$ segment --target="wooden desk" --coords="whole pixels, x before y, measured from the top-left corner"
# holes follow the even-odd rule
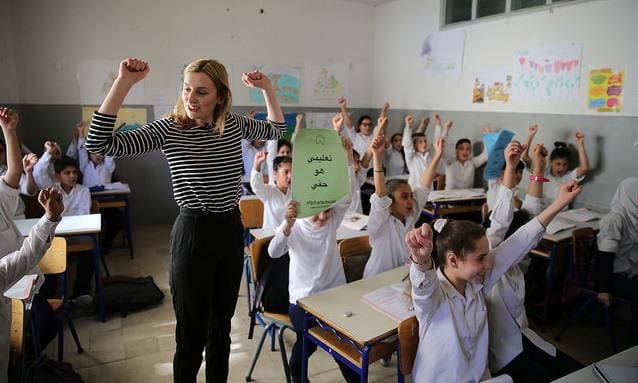
[[[487,196],[482,189],[462,189],[458,190],[438,191],[431,191],[428,203],[422,212],[432,219],[439,217],[455,214],[460,214],[480,212],[483,203],[485,203]]]
[[[397,346],[396,341],[390,342],[381,342],[397,333],[398,322],[374,309],[369,305],[361,301],[362,296],[377,289],[400,281],[408,272],[408,268],[404,266],[395,269],[298,300],[297,305],[306,312],[304,323],[304,342],[303,349],[301,378],[303,382],[307,378],[308,352],[308,342],[314,343],[332,355],[347,366],[360,374],[362,383],[367,382],[369,364],[395,351]],[[352,316],[346,316],[345,312],[350,312]],[[399,374],[399,380],[403,375]]]
[[[63,217],[61,221],[56,228],[55,233],[58,236],[70,237],[83,236],[87,236],[91,238],[92,244],[92,258],[94,270],[97,298],[98,298],[98,313],[99,319],[103,322],[105,321],[104,306],[104,300],[100,272],[100,247],[98,239],[98,235],[101,230],[101,214],[88,214],[90,215],[70,216]],[[28,236],[31,229],[39,220],[39,217],[30,219],[16,220],[14,222],[20,232],[24,237]]]
[[[91,192],[91,196],[92,200],[98,201],[99,209],[114,208],[123,208],[125,213],[125,221],[126,238],[129,249],[130,259],[134,258],[134,250],[132,236],[132,223],[130,209],[129,196],[131,190],[128,184],[123,184],[122,187],[114,190],[107,190],[96,192]]]
[[[638,346],[635,346],[626,350],[602,360],[597,363],[621,366],[638,367]],[[594,372],[591,365],[590,365],[554,381],[556,383],[600,383],[599,379]],[[637,381],[638,377],[636,377]]]
[[[337,230],[336,240],[339,241],[346,239],[368,236],[369,232],[366,230],[359,230],[359,231],[347,228],[340,226]],[[250,229],[249,231],[252,236],[256,239],[260,239],[268,237],[273,237],[275,234],[275,230],[268,228],[260,228],[258,229]]]

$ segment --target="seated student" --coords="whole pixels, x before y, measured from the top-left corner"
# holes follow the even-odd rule
[[[413,304],[419,324],[419,343],[412,373],[414,382],[437,382],[443,376],[450,382],[478,382],[491,376],[488,366],[488,346],[489,336],[485,297],[507,270],[520,261],[541,239],[546,226],[562,208],[570,203],[583,190],[575,183],[561,185],[561,189],[555,201],[537,216],[496,247],[491,250],[483,228],[479,225],[470,221],[438,220],[434,225],[437,235],[433,240],[433,230],[426,224],[407,233],[406,242],[412,262],[410,273]]]
[[[78,179],[78,166],[76,161],[68,156],[65,156],[55,161],[54,168],[57,180],[55,187],[63,197],[65,208],[63,216],[85,215],[90,213],[91,198],[89,189],[85,186],[77,183]],[[82,297],[78,302],[81,304],[89,304],[92,300],[90,299],[91,285],[91,280],[93,273],[92,255],[91,251],[78,252],[76,258],[77,261],[76,278],[70,299],[74,300],[80,297]],[[47,282],[47,289],[51,289],[53,282]],[[52,292],[47,290],[49,294]]]
[[[290,190],[291,180],[292,158],[288,156],[279,156],[274,159],[273,172],[274,185],[265,184],[263,180],[263,176],[259,170],[262,166],[267,157],[264,152],[260,152],[255,155],[254,163],[254,167],[251,173],[251,187],[255,194],[263,203],[264,207],[262,227],[267,228],[275,229],[280,225],[283,220],[285,210],[291,198]]]
[[[364,154],[364,159],[361,159],[360,153],[353,149],[352,150],[353,164],[355,179],[355,190],[352,194],[351,202],[347,210],[347,213],[357,213],[362,214],[363,212],[361,196],[361,187],[367,182],[367,162],[369,147]],[[344,112],[333,115],[332,124],[333,128],[341,138],[343,136],[343,121],[349,121],[349,118],[344,117]],[[345,111],[345,99],[341,99],[343,102],[343,108]],[[366,160],[366,165],[361,164]]]
[[[345,99],[342,99],[344,104],[341,105],[341,114],[343,115],[346,122],[346,127],[345,132],[353,143],[353,149],[361,155],[367,151],[372,140],[374,131],[372,123],[373,123],[371,116],[364,115],[359,118],[358,125],[355,130],[350,122],[349,116],[345,108]],[[380,112],[380,117],[387,117],[387,112],[389,108],[389,102],[385,101]]]
[[[383,154],[384,138],[382,133],[387,123],[387,119],[379,118],[379,133],[373,141],[375,193],[371,197],[371,207],[368,224],[372,252],[364,268],[363,277],[369,277],[405,264],[407,251],[403,239],[408,231],[414,228],[427,201],[432,181],[442,155],[443,145],[443,140],[439,139],[436,144],[436,152],[426,171],[421,176],[420,185],[413,191],[408,183],[404,180],[396,179],[385,182],[381,165],[381,158]]]
[[[503,163],[501,174],[498,178],[488,180],[488,189],[486,194],[487,196],[486,200],[488,207],[488,212],[492,212],[497,200],[499,187],[501,186],[506,170],[507,163]],[[522,205],[522,201],[520,193],[519,186],[523,176],[523,172],[525,168],[525,163],[520,160],[515,169],[515,186],[513,186],[514,200],[513,202],[516,209],[520,209]]]
[[[244,175],[242,180],[245,190],[248,194],[254,194],[250,187],[250,174],[253,168],[253,163],[256,153],[262,152],[266,152],[265,141],[258,140],[250,141],[242,139],[241,143],[242,149],[242,155],[244,167],[243,169]],[[264,162],[260,170],[263,175],[268,175],[268,168]]]
[[[48,188],[41,191],[38,197],[38,201],[45,211],[45,215],[31,228],[29,236],[25,238],[20,249],[13,252],[0,254],[0,314],[0,328],[2,332],[0,338],[0,381],[6,381],[9,356],[9,332],[11,321],[11,299],[5,298],[2,294],[37,266],[39,262],[49,247],[55,234],[55,230],[60,220],[64,207],[61,195],[54,189]]]
[[[408,174],[404,151],[402,141],[402,133],[396,133],[391,136],[389,140],[386,139],[386,145],[385,143],[386,150],[384,153],[383,165],[390,177]]]
[[[628,300],[633,304],[634,308],[638,307],[638,177],[630,177],[625,179],[619,184],[611,202],[610,212],[603,217],[600,222],[600,231],[597,237],[600,264],[599,293],[598,298],[604,303],[611,304],[612,296],[617,296]],[[638,334],[634,329],[632,343],[638,342]]]
[[[46,141],[44,145],[45,151],[33,168],[33,174],[36,185],[38,189],[41,189],[49,187],[54,187],[56,180],[54,168],[53,164],[57,159],[61,158],[62,154],[60,146],[56,142]]]
[[[290,257],[289,276],[289,315],[296,333],[297,338],[290,355],[290,371],[293,382],[300,382],[304,311],[296,306],[297,300],[346,283],[345,275],[337,247],[336,232],[350,203],[351,194],[340,200],[331,208],[307,218],[297,220],[297,203],[291,200],[286,208],[283,223],[277,228],[276,233],[270,243],[268,250],[270,257],[277,258],[288,252]],[[340,364],[340,369],[348,382],[358,381],[358,377],[348,368]],[[349,153],[350,180],[350,194],[355,191],[354,176],[352,166],[352,157]],[[309,344],[309,356],[316,350],[315,344]],[[348,140],[347,149],[350,154],[352,147]]]
[[[410,115],[405,117],[405,126],[402,138],[403,149],[405,154],[405,160],[409,174],[408,183],[412,189],[416,189],[420,183],[419,178],[425,171],[431,161],[427,138],[425,134],[429,120],[426,116],[423,118],[417,130],[412,134],[412,124],[414,117]]]
[[[77,150],[77,158],[79,165],[79,170],[83,176],[82,184],[90,188],[96,186],[100,186],[112,183],[112,176],[115,170],[116,165],[113,157],[91,153],[86,149],[85,140],[81,134],[79,134],[76,142]]]
[[[23,173],[20,178],[19,183],[20,194],[28,196],[34,196],[37,190],[37,189],[33,175],[33,168],[38,159],[36,155],[32,153],[27,153],[22,159],[22,165]],[[6,147],[4,142],[0,137],[0,176],[5,175],[7,171],[6,154]],[[22,198],[19,198],[16,208],[14,219],[25,219],[25,209],[26,207]]]
[[[485,147],[479,156],[472,157],[472,144],[470,140],[466,138],[461,138],[456,142],[455,149],[455,157],[444,154],[445,168],[445,190],[462,189],[472,188],[475,180],[475,169],[483,165],[487,160],[487,153]],[[452,127],[453,121],[448,121],[445,126],[442,137],[447,138],[448,134]],[[440,118],[435,118],[438,127],[440,125]],[[489,132],[489,129],[484,129],[483,132]]]

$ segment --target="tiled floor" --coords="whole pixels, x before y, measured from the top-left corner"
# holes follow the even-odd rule
[[[109,316],[104,324],[92,317],[80,316],[74,319],[85,353],[77,354],[68,330],[65,345],[65,361],[70,362],[86,381],[91,383],[106,382],[131,383],[172,382],[172,361],[175,344],[174,338],[175,320],[168,288],[168,240],[170,225],[135,227],[135,259],[131,260],[125,250],[117,250],[106,259],[113,274],[136,276],[152,275],[156,283],[165,292],[166,297],[161,305],[153,309],[130,314],[126,317]],[[253,340],[247,339],[249,323],[244,285],[232,323],[230,369],[229,382],[244,382],[262,329],[257,329]],[[596,320],[590,320],[578,325],[565,336],[559,347],[583,363],[587,364],[612,354],[604,331]],[[258,382],[281,382],[285,380],[279,352],[270,352],[267,347],[260,357],[252,379]],[[310,381],[315,382],[334,382],[343,381],[334,360],[320,349],[310,360]],[[390,366],[385,368],[376,362],[370,367],[370,382],[396,382],[396,357]],[[540,334],[547,338],[555,335],[561,322],[549,326],[546,332]],[[289,331],[286,338],[287,350],[291,347],[294,337]],[[204,364],[197,379],[204,383]],[[55,355],[53,344],[46,350],[51,355]],[[620,347],[624,349],[623,335],[619,333]],[[620,328],[625,334],[627,328]]]

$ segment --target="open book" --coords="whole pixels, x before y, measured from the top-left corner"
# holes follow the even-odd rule
[[[24,300],[30,297],[32,292],[35,287],[35,282],[38,276],[37,274],[29,274],[24,276],[17,282],[2,294],[7,298],[14,299]]]
[[[572,228],[573,228],[577,225],[573,222],[568,220],[562,219],[561,218],[557,216],[552,220],[546,228],[546,232],[551,235],[552,235],[560,231]]]
[[[560,219],[576,222],[582,223],[594,220],[600,218],[600,214],[591,211],[584,208],[575,209],[564,211],[558,214],[557,217],[562,218]]]
[[[408,280],[375,290],[362,296],[361,301],[367,304],[398,322],[400,322],[416,315],[412,303],[410,282]]]

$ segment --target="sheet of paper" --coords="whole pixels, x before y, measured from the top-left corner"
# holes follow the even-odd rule
[[[367,304],[391,318],[399,322],[414,316],[415,313],[409,288],[409,281],[405,281],[378,289],[362,296],[361,301]]]

